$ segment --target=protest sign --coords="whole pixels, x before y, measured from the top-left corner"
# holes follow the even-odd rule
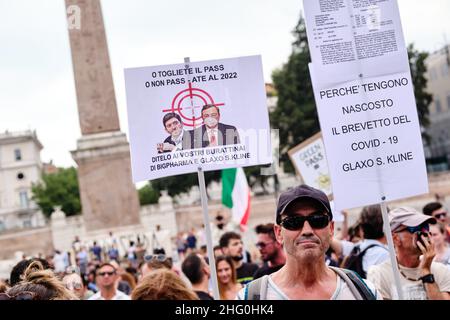
[[[125,69],[125,78],[133,179],[135,182],[197,171],[200,166],[204,171],[272,163],[269,122],[261,59],[260,55],[244,57],[169,65]]]
[[[335,87],[321,90],[315,89],[315,97],[331,175],[334,200],[338,209],[350,208],[378,203],[382,200],[391,201],[428,192],[428,182],[420,128],[411,80],[409,72],[347,82]],[[315,73],[312,73],[313,83]]]
[[[330,198],[332,194],[331,183],[325,151],[321,133],[320,132],[288,151],[289,156],[297,172],[305,183],[306,184],[323,191]]]
[[[332,195],[331,181],[321,132],[319,132],[295,147],[288,151],[289,156],[299,176],[300,176],[304,183],[318,189],[323,191],[328,196],[333,213],[333,221],[338,222],[344,221],[344,217],[341,211],[334,208],[333,194]]]
[[[325,146],[327,154],[336,209],[349,208],[380,203],[384,226],[398,297],[402,299],[403,293],[388,216],[386,202],[429,192],[421,134],[406,48],[404,42],[397,0],[370,1],[356,0],[304,0],[307,31],[312,60],[309,68]]]
[[[393,0],[374,1],[352,0],[303,0],[304,5],[308,39],[313,65],[317,79],[316,86],[324,87],[358,78],[361,74],[366,77],[405,72],[409,70],[408,60],[397,1]]]

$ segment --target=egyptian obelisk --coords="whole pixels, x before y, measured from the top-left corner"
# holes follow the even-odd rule
[[[105,31],[100,2],[99,0],[66,0],[66,8],[77,8],[80,15],[80,28],[69,28],[69,35],[74,73],[79,119],[82,136],[77,142],[77,150],[72,151],[72,157],[78,165],[78,176],[84,223],[87,231],[91,231],[140,224],[139,203],[136,190],[131,178],[131,169],[129,147],[125,134],[120,131],[120,127],[114,89]]]

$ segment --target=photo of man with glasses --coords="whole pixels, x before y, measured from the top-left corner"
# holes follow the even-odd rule
[[[263,262],[263,266],[257,269],[253,277],[255,279],[259,278],[265,275],[268,275],[279,270],[284,266],[286,259],[283,249],[280,243],[276,241],[274,230],[274,223],[269,223],[267,224],[262,224],[255,227],[255,231],[257,235],[257,243],[255,244],[259,251]]]

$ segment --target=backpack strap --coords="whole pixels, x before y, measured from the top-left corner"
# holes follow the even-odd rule
[[[387,250],[385,247],[377,244],[371,244],[362,251],[361,250],[361,254],[365,253],[367,250],[373,247],[379,247],[383,248]]]
[[[268,283],[268,275],[264,275],[266,276],[261,277],[250,282],[245,286],[244,293],[244,300],[264,300],[266,299]]]
[[[376,298],[372,292],[367,286],[366,284],[358,274],[350,270],[333,267],[329,266],[334,271],[344,280],[351,291],[357,300],[376,300]]]

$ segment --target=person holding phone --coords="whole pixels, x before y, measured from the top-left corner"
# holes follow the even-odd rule
[[[450,271],[447,267],[440,263],[433,262],[436,252],[430,240],[429,229],[429,224],[436,224],[436,219],[432,217],[425,215],[412,208],[406,207],[400,207],[389,212],[389,218],[401,279],[401,283],[404,299],[411,300],[450,300]],[[384,299],[398,299],[390,259],[381,264],[370,267],[368,271],[367,277],[377,288],[383,296]]]

